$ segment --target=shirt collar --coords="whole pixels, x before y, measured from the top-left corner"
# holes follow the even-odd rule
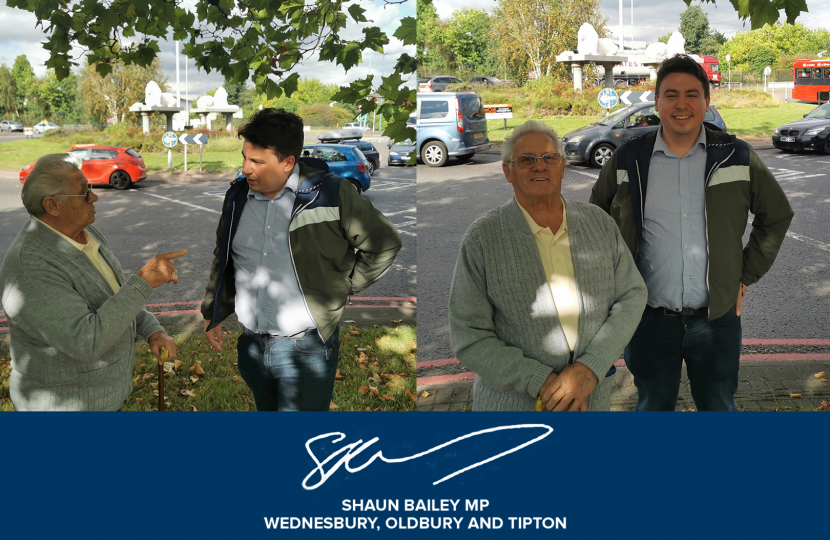
[[[666,155],[676,156],[667,147],[662,137],[662,125],[658,130],[652,156],[658,151],[662,151]],[[701,124],[699,135],[695,143],[686,155],[690,155],[694,153],[699,146],[702,146],[703,150],[706,151],[706,135],[704,127]]]
[[[38,218],[33,216],[33,219],[37,221],[57,234],[76,248],[83,251],[87,248],[97,247],[98,244],[94,240],[91,235],[87,233],[85,228],[83,232],[87,240],[87,244],[82,244],[75,241],[69,237]]]
[[[291,192],[296,193],[299,183],[300,170],[299,163],[296,163],[283,189],[274,198],[280,198],[284,193],[286,189],[290,190]],[[255,198],[258,200],[270,200],[259,192],[254,191],[249,188],[247,197],[248,199]]]
[[[563,204],[563,217],[562,222],[558,231],[550,231],[550,228],[539,226],[532,217],[516,199],[516,202],[528,224],[533,235],[535,235],[546,230],[551,232],[551,234],[557,234],[560,232],[568,232],[567,212],[564,198],[560,197]]]

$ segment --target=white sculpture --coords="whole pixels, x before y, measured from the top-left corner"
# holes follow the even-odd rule
[[[200,97],[197,101],[197,108],[202,109],[207,108],[213,106],[214,100],[213,96],[205,95]]]
[[[685,40],[680,32],[674,32],[670,37],[666,45],[666,49],[665,54],[666,58],[670,58],[678,54],[685,54]]]
[[[656,42],[648,45],[645,50],[644,55],[647,58],[665,58],[666,54],[666,43]]]
[[[176,107],[177,101],[176,96],[170,93],[161,93],[161,107]]]
[[[618,46],[614,43],[612,39],[606,38],[600,38],[598,41],[597,54],[601,56],[613,56],[617,54],[618,50]]]
[[[215,93],[213,97],[213,107],[226,108],[229,106],[227,101],[228,95],[227,91],[223,87],[219,87]]]
[[[152,107],[157,107],[161,105],[161,100],[162,92],[158,84],[153,81],[147,83],[145,90],[145,105]]]
[[[595,55],[597,52],[599,37],[596,31],[590,23],[583,23],[578,30],[578,39],[577,50],[580,55]]]

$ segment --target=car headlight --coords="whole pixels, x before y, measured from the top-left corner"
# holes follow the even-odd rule
[[[399,155],[398,152],[390,152],[389,155],[392,156],[397,156]]]
[[[826,128],[822,127],[818,127],[820,128],[816,128],[810,129],[804,132],[805,137],[806,136],[814,136],[818,134],[824,130]]]
[[[26,171],[32,167],[32,165],[26,165],[28,166],[24,166],[21,170],[21,172],[25,172]]]
[[[568,138],[566,142],[577,143],[584,139],[585,135],[579,135],[572,137]]]
[[[774,133],[775,135],[776,133],[776,135],[780,133],[780,126],[779,126],[775,128]]]

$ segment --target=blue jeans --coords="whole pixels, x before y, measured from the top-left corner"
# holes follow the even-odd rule
[[[683,361],[685,360],[693,398],[698,411],[735,411],[734,395],[737,390],[742,331],[740,319],[734,306],[727,314],[711,322],[706,315],[692,316],[666,315],[646,308],[637,331],[625,350],[625,362],[633,376],[638,393],[637,411],[674,411],[677,403]]]
[[[340,343],[338,327],[324,344],[316,331],[311,331],[298,338],[278,337],[254,333],[245,327],[238,341],[238,366],[242,377],[253,393],[258,411],[328,411],[331,400],[337,368]]]

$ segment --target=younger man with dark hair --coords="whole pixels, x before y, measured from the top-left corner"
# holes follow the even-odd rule
[[[207,341],[219,352],[223,346],[222,321],[235,311],[244,330],[238,341],[239,371],[253,393],[258,410],[329,410],[338,361],[339,342],[338,325],[349,295],[357,294],[379,279],[390,268],[401,245],[401,238],[391,222],[362,197],[349,181],[298,162],[303,143],[303,122],[298,116],[280,109],[262,109],[238,133],[243,139],[243,176],[235,180],[226,194],[217,232],[215,256],[202,306]]]
[[[735,410],[733,395],[737,389],[741,338],[741,304],[748,287],[758,281],[772,265],[794,214],[784,193],[772,174],[747,143],[702,125],[709,105],[709,84],[704,70],[690,56],[678,55],[663,62],[657,74],[655,104],[661,120],[660,130],[626,141],[605,165],[589,199],[614,217],[648,288],[648,303],[636,333],[625,350],[625,360],[638,389],[637,410],[675,410],[682,366],[685,361],[697,410]],[[748,245],[741,245],[749,211],[755,214]]]

